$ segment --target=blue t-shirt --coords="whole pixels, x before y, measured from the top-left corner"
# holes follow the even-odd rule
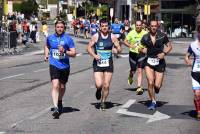
[[[60,69],[70,69],[69,58],[66,54],[67,53],[60,53],[58,50],[58,46],[61,45],[63,46],[65,50],[69,50],[71,48],[75,48],[75,46],[73,40],[70,36],[65,33],[64,33],[59,36],[57,34],[53,34],[49,36],[48,35],[47,42],[47,46],[48,46],[50,50],[50,54],[49,59],[50,65],[52,65]]]
[[[120,34],[120,32],[123,26],[122,24],[113,23],[111,26],[111,31],[112,29],[113,34]]]

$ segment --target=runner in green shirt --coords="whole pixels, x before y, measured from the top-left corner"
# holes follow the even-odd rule
[[[129,54],[130,72],[128,78],[128,83],[130,86],[133,82],[133,76],[136,71],[137,70],[138,70],[137,81],[137,87],[136,94],[139,95],[143,94],[143,89],[141,85],[142,83],[142,70],[144,67],[144,63],[145,55],[137,50],[142,47],[143,47],[140,42],[142,38],[147,32],[142,29],[142,21],[138,20],[135,24],[135,29],[131,31],[130,32],[126,37],[124,43],[128,48],[129,46]]]

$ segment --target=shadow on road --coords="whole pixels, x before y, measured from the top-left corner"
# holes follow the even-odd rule
[[[136,91],[138,89],[136,88],[125,88],[125,90],[132,91]],[[147,89],[145,88],[142,89],[145,91],[147,91]]]
[[[106,102],[106,109],[110,109],[114,107],[122,105],[123,104],[109,102]],[[100,109],[100,102],[96,103],[91,103],[91,105],[94,105],[96,109]]]

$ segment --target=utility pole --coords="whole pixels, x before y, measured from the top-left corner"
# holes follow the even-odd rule
[[[60,1],[61,0],[57,0],[57,16],[59,16],[60,10],[59,12],[60,9],[60,5],[59,7]]]

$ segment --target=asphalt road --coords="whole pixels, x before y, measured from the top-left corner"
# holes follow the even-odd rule
[[[0,134],[19,134],[17,133],[46,134],[127,134],[199,134],[200,130],[199,123],[194,117],[195,115],[193,103],[193,93],[191,89],[190,70],[184,63],[183,58],[190,41],[185,40],[183,41],[175,40],[173,44],[173,52],[165,58],[168,64],[165,75],[163,86],[160,92],[156,97],[158,101],[159,105],[156,111],[147,110],[148,96],[147,92],[139,96],[135,95],[135,84],[130,86],[126,83],[129,70],[128,56],[128,52],[126,48],[123,49],[122,58],[114,59],[115,68],[107,105],[108,109],[104,112],[99,110],[99,103],[95,98],[95,89],[93,77],[92,58],[86,52],[86,47],[88,40],[80,38],[74,38],[76,45],[78,54],[76,58],[71,59],[71,71],[64,98],[64,112],[59,119],[53,119],[51,115],[52,102],[51,97],[51,86],[48,68],[48,63],[43,62],[42,42],[35,45],[36,50],[32,51],[25,51],[18,55],[6,56],[0,57],[0,130]],[[145,75],[144,73],[143,87],[147,87]]]

